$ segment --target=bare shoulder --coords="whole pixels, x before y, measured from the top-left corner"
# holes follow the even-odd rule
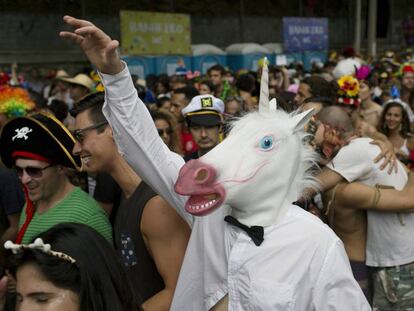
[[[375,109],[377,113],[381,114],[383,110],[383,107],[377,103],[375,101],[374,104],[374,109]]]
[[[188,228],[187,224],[169,204],[161,197],[158,195],[152,198],[146,203],[142,217],[141,224],[141,229],[145,236],[152,235],[159,235],[170,234],[182,228]]]

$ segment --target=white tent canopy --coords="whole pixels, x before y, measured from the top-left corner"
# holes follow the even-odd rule
[[[193,56],[208,55],[224,55],[226,54],[223,50],[216,46],[209,44],[196,44],[191,46],[192,50],[192,54]]]
[[[283,44],[281,43],[266,43],[262,45],[262,46],[267,49],[272,53],[279,54],[283,53]]]
[[[262,53],[269,54],[271,53],[268,49],[256,43],[236,43],[229,46],[225,49],[228,54],[235,55],[256,54]]]

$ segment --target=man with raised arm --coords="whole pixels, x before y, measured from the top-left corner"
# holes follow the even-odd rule
[[[119,150],[130,164],[145,181],[181,213],[193,227],[192,232],[173,300],[171,310],[243,310],[252,308],[260,310],[370,310],[369,306],[352,275],[343,245],[333,233],[317,219],[299,208],[292,207],[293,213],[279,224],[272,225],[266,236],[271,243],[265,243],[260,247],[256,246],[243,231],[225,222],[224,217],[229,214],[230,207],[223,206],[207,216],[194,218],[185,212],[184,207],[187,198],[174,193],[174,187],[180,168],[185,164],[181,157],[171,152],[162,141],[144,104],[139,100],[125,65],[119,58],[116,52],[118,44],[90,22],[64,16],[65,22],[76,29],[72,32],[61,32],[61,36],[73,40],[82,48],[92,63],[100,72],[106,93],[106,101],[103,110],[112,128]],[[312,234],[304,235],[301,230],[311,229]],[[264,257],[266,265],[259,264]],[[239,268],[243,268],[244,273],[240,273]],[[269,236],[269,231],[275,235]]]
[[[101,30],[89,22],[65,16],[64,21],[75,28],[75,32],[61,32],[60,36],[71,39],[81,47],[91,62],[100,72],[102,80],[105,85],[106,100],[103,111],[110,124],[120,152],[143,180],[157,193],[167,200],[193,228],[186,254],[176,288],[171,310],[197,310],[210,309],[227,294],[227,259],[231,242],[230,238],[224,233],[224,216],[228,214],[228,208],[223,207],[208,217],[199,218],[193,227],[194,218],[183,209],[187,198],[174,192],[174,185],[180,169],[185,163],[182,157],[170,151],[162,141],[157,132],[151,117],[146,107],[139,99],[125,64],[121,61],[116,51],[119,43],[112,39]],[[195,269],[204,261],[210,264],[201,269]],[[195,238],[201,235],[206,235],[202,241]],[[217,227],[217,222],[223,224]],[[139,136],[139,142],[135,141]]]
[[[72,113],[76,121],[74,135],[76,142],[73,149],[73,154],[81,156],[84,171],[94,174],[102,172],[110,174],[122,191],[122,199],[115,213],[114,230],[114,245],[131,279],[133,288],[137,296],[142,298],[144,302],[142,306],[144,310],[153,311],[169,310],[190,234],[188,225],[165,200],[160,197],[146,184],[141,179],[119,154],[113,138],[111,129],[102,112],[104,101],[104,93],[99,92],[88,95],[79,101]]]

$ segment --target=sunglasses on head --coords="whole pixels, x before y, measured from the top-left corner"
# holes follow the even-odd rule
[[[26,174],[33,178],[38,178],[42,177],[43,173],[44,170],[53,166],[55,165],[51,164],[47,166],[42,168],[36,167],[27,167],[23,168],[16,166],[13,168],[16,170],[17,174],[20,178],[23,176],[23,172],[26,172]]]
[[[167,129],[157,129],[159,136],[163,136],[165,134],[171,135],[173,132],[174,131],[170,128],[165,128]]]
[[[101,127],[108,124],[107,120],[102,122],[98,123],[85,128],[75,130],[74,132],[73,130],[73,135],[78,142],[82,143],[85,137],[85,133],[88,131],[100,128]]]

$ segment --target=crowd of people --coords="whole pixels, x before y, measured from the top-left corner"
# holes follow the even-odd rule
[[[36,310],[48,307],[52,310],[241,310],[257,307],[263,310],[312,310],[414,310],[414,213],[414,178],[410,172],[414,167],[414,55],[409,49],[399,52],[387,51],[377,59],[365,59],[351,48],[332,54],[326,64],[315,63],[307,73],[299,62],[285,67],[270,65],[266,58],[260,61],[258,70],[234,72],[219,64],[210,67],[204,76],[179,67],[175,75],[130,76],[127,66],[116,54],[117,43],[91,23],[66,16],[63,20],[75,29],[60,35],[77,43],[97,70],[86,70],[71,76],[60,67],[45,79],[24,76],[14,63],[8,72],[0,73],[0,152],[2,163],[0,169],[1,241],[7,249],[0,252],[0,262],[6,276],[0,282],[1,310]],[[317,187],[307,188],[292,201],[309,215],[296,217],[311,217],[318,223],[303,227],[320,236],[314,226],[330,227],[335,234],[324,233],[331,248],[326,255],[307,254],[322,264],[309,263],[312,293],[308,297],[307,285],[300,283],[302,264],[293,260],[301,255],[298,250],[278,245],[272,250],[265,242],[268,223],[250,223],[247,211],[232,219],[224,214],[217,226],[217,215],[203,218],[205,205],[200,201],[195,214],[205,220],[196,220],[188,213],[187,194],[180,185],[181,172],[195,171],[190,187],[198,188],[215,175],[209,168],[195,166],[199,158],[206,159],[218,144],[231,141],[233,130],[241,129],[238,121],[259,111],[264,95],[270,106],[293,117],[311,110],[314,116],[305,124],[298,122],[306,134],[303,141],[318,157],[312,168]],[[295,288],[287,280],[288,276],[269,270],[286,283],[265,279],[271,289],[278,284],[273,299],[268,290],[242,301],[246,284],[247,275],[238,275],[238,284],[232,277],[235,260],[245,261],[243,252],[235,254],[237,236],[224,226],[262,227],[262,238],[250,240],[251,246],[262,248],[262,259],[273,252],[283,260],[283,250],[296,266],[280,267],[300,278]],[[218,167],[230,166],[228,150],[216,149],[223,156],[214,158]],[[248,157],[247,148],[251,133],[231,151]],[[263,182],[271,184],[288,183],[284,176],[276,175]],[[252,269],[245,273],[265,273],[266,262],[261,262],[263,270]],[[298,166],[293,154],[284,167]],[[271,134],[261,143],[266,148],[273,142]],[[248,188],[252,192],[243,194],[255,199],[256,190]],[[208,206],[220,198],[211,196]],[[269,88],[263,94],[263,80]],[[335,243],[337,235],[344,245]],[[324,259],[333,266],[325,268]]]

